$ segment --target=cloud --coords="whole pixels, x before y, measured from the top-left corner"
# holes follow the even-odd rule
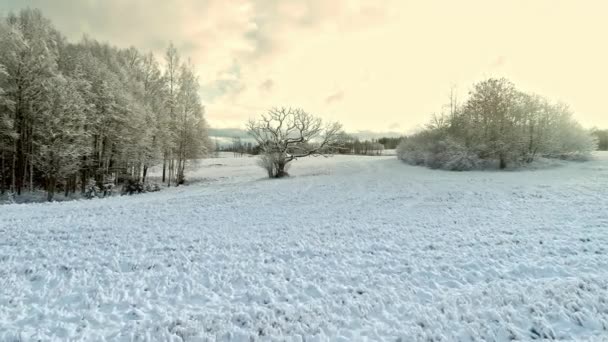
[[[235,61],[231,66],[223,70],[217,71],[216,75],[211,82],[202,82],[201,91],[202,99],[207,102],[212,102],[224,96],[234,96],[246,89],[246,85],[242,82],[241,75],[241,68]]]
[[[343,99],[344,95],[345,94],[341,91],[338,92],[328,96],[325,98],[325,102],[326,104],[330,104],[341,101]]]
[[[259,89],[264,92],[268,92],[272,90],[274,86],[274,81],[271,79],[267,79],[259,85]]]
[[[126,1],[121,0],[3,0],[0,11],[31,7],[40,8],[72,42],[84,35],[122,47],[134,46],[145,51],[152,51],[162,63],[166,46],[173,41],[185,60],[189,57],[198,72],[208,120],[214,127],[240,127],[248,119],[273,106],[301,107],[329,121],[339,120],[348,129],[407,130],[425,123],[431,113],[439,111],[447,100],[445,94],[455,82],[465,89],[485,77],[502,76],[509,78],[520,88],[565,101],[576,111],[576,118],[589,125],[608,126],[602,99],[603,82],[608,78],[608,49],[592,42],[602,41],[608,26],[603,14],[608,10],[608,2],[599,1],[581,5],[575,2],[545,0],[518,2],[466,0],[456,2],[388,0],[184,0],[177,1],[149,0]],[[561,81],[554,82],[557,70]]]
[[[491,67],[496,68],[497,68],[504,66],[506,64],[506,60],[505,56],[499,56],[491,63]]]

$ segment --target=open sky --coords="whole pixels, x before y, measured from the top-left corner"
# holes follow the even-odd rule
[[[586,126],[608,127],[608,107],[604,101],[608,93],[608,44],[606,38],[608,31],[608,1],[602,0],[514,0],[510,1],[468,0],[456,1],[356,0],[184,0],[176,1],[154,0],[0,0],[0,12],[27,7],[40,8],[69,39],[75,41],[85,35],[123,47],[134,46],[143,50],[151,50],[161,57],[169,41],[173,41],[184,57],[190,57],[198,70],[209,123],[216,128],[241,127],[245,121],[272,106],[288,106],[301,107],[328,120],[340,120],[348,131],[408,132],[425,122],[446,103],[451,86],[455,85],[463,99],[473,82],[492,76],[506,76],[520,88],[571,104],[578,120]]]

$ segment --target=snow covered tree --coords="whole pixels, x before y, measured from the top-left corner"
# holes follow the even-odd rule
[[[175,46],[171,43],[166,52],[165,57],[165,73],[164,75],[166,91],[164,99],[164,103],[167,117],[167,126],[165,127],[169,136],[164,151],[163,172],[162,179],[163,183],[167,178],[167,184],[171,186],[171,180],[174,176],[175,170],[175,163],[173,154],[176,146],[175,142],[176,140],[177,120],[176,116],[177,96],[179,85],[180,57]]]
[[[473,128],[466,133],[471,134],[467,138],[478,143],[482,142],[485,146],[480,152],[484,158],[494,158],[498,160],[501,168],[505,168],[509,157],[508,155],[514,148],[513,144],[517,144],[517,140],[513,139],[515,123],[517,119],[514,115],[514,100],[517,95],[516,89],[512,83],[504,79],[491,79],[477,83],[474,88],[463,110]]]
[[[297,158],[331,154],[342,147],[344,135],[340,124],[336,122],[324,125],[321,119],[310,114],[301,109],[273,108],[256,120],[250,120],[247,125],[248,132],[260,146],[263,155],[262,160],[263,167],[267,170],[270,178],[280,178],[286,176],[286,165]]]
[[[8,76],[4,80],[2,87],[11,103],[11,115],[15,137],[12,142],[12,153],[11,188],[19,195],[29,179],[30,189],[33,184],[33,166],[31,157],[33,146],[33,124],[37,114],[32,109],[42,94],[41,84],[47,79],[56,74],[56,64],[58,45],[62,43],[61,37],[39,10],[25,9],[16,14],[9,14],[0,26],[0,59]]]
[[[175,163],[176,169],[175,173],[176,180],[176,184],[182,184],[184,181],[184,174],[187,160],[204,156],[211,150],[211,142],[208,138],[207,129],[207,125],[203,115],[204,111],[200,101],[198,80],[193,71],[193,65],[186,63],[181,66],[179,74],[179,89],[176,96],[176,107],[175,112],[176,118],[175,145],[176,149],[173,154],[176,159]]]
[[[167,51],[165,76],[151,53],[144,54],[134,48],[122,49],[86,37],[76,44],[67,42],[42,15],[40,11],[28,9],[0,18],[0,191],[10,189],[18,194],[29,184],[29,189],[39,186],[47,189],[62,185],[66,195],[79,187],[83,194],[91,177],[99,186],[106,179],[114,179],[116,183],[129,179],[144,183],[149,167],[162,158],[165,162],[165,169],[170,171],[168,183],[183,183],[187,159],[203,157],[210,146],[207,135],[207,126],[199,94],[198,81],[190,64],[182,64],[176,48],[171,44]],[[67,137],[59,136],[57,132],[71,114],[71,120],[79,125],[79,144],[84,148],[79,151],[67,149],[64,156],[56,147],[73,140],[76,126],[65,126]],[[44,130],[51,130],[59,140],[48,141]],[[64,86],[75,94],[60,93],[54,86]],[[43,127],[50,114],[57,115],[48,127]],[[56,169],[58,159],[65,163],[65,169]],[[67,108],[74,111],[66,115]]]
[[[144,91],[144,100],[147,111],[146,120],[149,123],[154,123],[149,127],[151,130],[151,143],[144,153],[142,175],[142,183],[146,181],[147,172],[149,167],[162,156],[165,146],[168,145],[169,136],[165,129],[167,126],[167,119],[164,115],[163,101],[164,81],[159,66],[152,53],[148,53],[142,58],[141,69],[142,82]]]
[[[435,116],[426,129],[403,140],[398,147],[397,152],[399,158],[409,163],[452,170],[463,170],[487,167],[495,161],[500,169],[531,162],[538,156],[574,159],[585,159],[595,148],[596,142],[587,131],[572,119],[572,114],[566,105],[552,103],[538,95],[528,94],[517,90],[512,83],[505,79],[489,79],[475,85],[468,98],[462,106],[450,106],[451,114]]]
[[[548,142],[542,151],[544,156],[556,158],[584,160],[589,158],[589,154],[597,149],[597,139],[572,118],[572,112],[567,105],[559,103],[555,105],[551,106],[552,116],[552,120],[546,134]]]
[[[61,76],[57,76],[45,82],[44,96],[36,103],[39,107],[39,116],[34,129],[35,141],[35,151],[33,157],[34,164],[45,177],[47,184],[47,200],[52,201],[58,181],[64,180],[78,172],[82,156],[87,153],[88,147],[85,143],[87,137],[84,131],[84,118],[83,111],[85,107],[85,103],[79,95],[73,82]]]
[[[12,148],[12,143],[17,137],[14,127],[13,118],[10,114],[13,110],[12,102],[7,98],[4,90],[0,86],[0,194],[3,194],[6,190],[6,181],[9,177],[10,171],[8,156],[14,152]],[[0,63],[0,85],[5,83],[4,77],[8,76],[3,65]]]

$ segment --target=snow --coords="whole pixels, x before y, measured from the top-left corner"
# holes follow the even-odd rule
[[[501,172],[449,172],[409,166],[390,156],[372,157],[338,156],[331,158],[309,158],[295,161],[288,179],[267,180],[253,158],[217,158],[201,161],[189,174],[192,185],[141,195],[57,203],[0,205],[0,341],[20,340],[193,341],[215,340],[238,341],[263,340],[318,341],[464,341],[485,340],[500,341],[542,339],[608,341],[608,154],[602,152],[594,161],[583,163],[570,162],[543,169]]]

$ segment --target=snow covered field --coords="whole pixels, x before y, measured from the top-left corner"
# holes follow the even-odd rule
[[[501,172],[443,172],[405,165],[392,157],[354,157],[312,158],[295,161],[288,179],[266,180],[252,157],[206,159],[191,174],[192,185],[149,194],[86,201],[0,206],[0,341],[61,340],[181,340],[396,341],[500,341],[542,339],[608,341],[608,154],[598,154],[596,162],[576,163],[540,170]]]

